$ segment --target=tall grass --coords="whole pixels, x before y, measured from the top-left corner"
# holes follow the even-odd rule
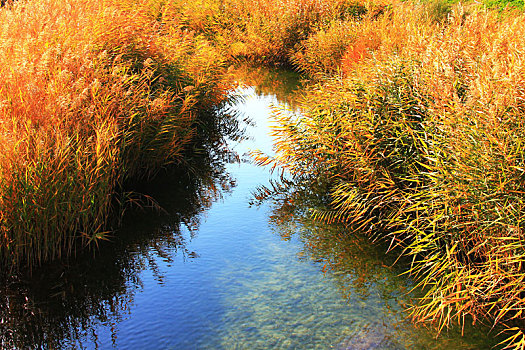
[[[277,115],[275,159],[258,153],[257,162],[287,169],[294,181],[285,183],[297,191],[320,190],[319,200],[329,199],[327,210],[314,214],[327,222],[340,221],[400,248],[413,259],[412,272],[428,292],[413,310],[414,320],[435,322],[439,330],[453,322],[488,319],[507,328],[510,337],[504,345],[524,349],[523,304],[523,196],[525,189],[523,141],[525,17],[522,13],[487,11],[474,4],[379,2],[368,4],[343,0],[260,0],[249,2],[234,0],[163,1],[157,0],[39,0],[13,2],[0,10],[0,258],[3,264],[37,263],[71,253],[78,242],[89,244],[106,238],[109,213],[120,210],[114,199],[125,181],[154,176],[158,169],[184,161],[189,142],[215,122],[209,113],[218,110],[225,99],[228,84],[221,78],[226,64],[241,58],[264,63],[291,65],[319,81],[305,94],[301,116]],[[276,185],[276,191],[290,191],[290,187]]]
[[[439,330],[454,322],[489,320],[505,328],[509,336],[502,346],[519,349],[525,348],[523,321],[524,205],[525,183],[525,156],[523,143],[524,87],[524,68],[521,56],[525,49],[524,32],[525,16],[517,13],[503,15],[473,7],[453,6],[449,15],[439,18],[426,6],[406,4],[392,5],[385,14],[359,22],[340,24],[307,40],[303,49],[321,62],[298,61],[308,70],[342,72],[310,89],[304,98],[302,115],[294,117],[276,115],[278,125],[275,129],[277,155],[273,158],[256,153],[257,162],[285,169],[291,174],[293,187],[301,189],[328,183],[329,208],[313,215],[328,222],[340,221],[403,249],[403,254],[412,257],[411,271],[427,293],[412,310],[413,320],[433,322]],[[334,43],[339,53],[346,44],[346,54],[323,57],[314,52]],[[337,33],[344,25],[350,30],[342,44]]]
[[[124,181],[154,175],[160,168],[182,161],[185,147],[192,138],[196,125],[204,115],[200,110],[208,110],[225,100],[226,88],[219,77],[224,59],[204,39],[170,25],[159,14],[159,1],[36,0],[15,2],[0,11],[0,257],[3,264],[38,263],[71,253],[79,242],[89,244],[105,238],[109,214],[116,208],[114,200]]]
[[[224,50],[225,55],[233,59],[246,59],[253,62],[282,65],[290,65],[292,56],[301,42],[320,29],[328,27],[333,20],[346,20],[355,19],[366,13],[367,7],[361,1],[343,0],[257,0],[253,1],[231,0],[201,0],[190,2],[179,0],[168,1],[165,13],[180,27],[203,35],[217,46]]]

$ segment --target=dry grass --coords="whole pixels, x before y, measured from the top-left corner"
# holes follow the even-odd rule
[[[200,110],[208,110],[225,98],[226,87],[221,85],[218,73],[223,61],[220,55],[201,38],[164,23],[162,17],[154,16],[156,1],[143,1],[42,0],[17,3],[0,10],[0,156],[0,257],[3,263],[37,263],[71,253],[79,241],[87,244],[105,238],[107,221],[114,205],[112,201],[124,180],[151,176],[162,167],[182,160],[185,145],[191,140]]]
[[[423,6],[401,4],[393,6],[382,16],[344,25],[353,29],[347,35],[348,45],[339,62],[329,54],[327,60],[315,53],[333,42],[341,53],[340,34],[327,35],[328,31],[309,38],[304,48],[321,62],[307,65],[305,70],[343,72],[311,89],[304,99],[302,115],[294,118],[277,115],[278,125],[275,129],[277,156],[272,159],[258,153],[256,157],[260,164],[272,163],[289,171],[300,189],[316,185],[320,180],[330,182],[331,210],[316,213],[316,217],[329,222],[341,221],[366,232],[373,237],[387,240],[413,258],[411,272],[427,291],[412,313],[415,320],[435,323],[439,330],[453,322],[464,323],[468,316],[475,321],[489,319],[505,328],[510,336],[503,345],[518,349],[525,348],[524,329],[522,325],[524,265],[525,159],[524,147],[525,73],[522,57],[525,47],[525,16],[521,14],[502,14],[471,7],[455,6],[448,17],[440,18]]]
[[[291,173],[297,190],[328,189],[331,209],[316,214],[320,220],[345,222],[402,248],[414,260],[411,271],[427,289],[427,294],[413,310],[414,320],[435,322],[439,329],[470,316],[475,320],[489,318],[510,332],[506,345],[524,350],[523,299],[524,224],[525,160],[523,143],[525,16],[520,13],[487,11],[473,5],[390,3],[363,4],[346,1],[308,0],[196,1],[37,0],[16,3],[0,10],[0,220],[0,258],[5,262],[40,262],[71,252],[79,240],[86,243],[103,239],[113,198],[124,180],[152,176],[159,168],[182,160],[185,147],[215,107],[224,100],[227,86],[220,79],[224,62],[242,58],[274,64],[290,64],[323,82],[311,88],[303,100],[304,114],[296,118],[278,114],[276,159],[257,154],[258,163],[283,167]]]
[[[359,1],[339,0],[257,0],[253,1],[231,0],[222,1],[214,0],[200,0],[192,2],[174,0],[169,2],[164,13],[181,28],[187,29],[203,35],[223,50],[224,54],[234,59],[241,58],[260,63],[279,64],[289,65],[298,44],[320,29],[329,27],[334,20],[345,20],[356,19],[366,12],[366,6]]]

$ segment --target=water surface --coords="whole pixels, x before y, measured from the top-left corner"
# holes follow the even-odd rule
[[[175,349],[486,349],[497,343],[487,328],[470,327],[463,338],[458,330],[451,330],[435,340],[435,330],[415,326],[407,320],[406,309],[414,295],[407,292],[414,286],[400,265],[394,265],[395,256],[384,255],[385,247],[371,244],[367,239],[347,232],[341,227],[320,225],[295,212],[268,202],[258,206],[248,205],[257,186],[267,184],[270,177],[268,169],[257,167],[248,162],[230,163],[232,154],[215,149],[208,152],[200,160],[200,167],[167,173],[139,188],[141,192],[155,197],[164,209],[161,213],[149,209],[129,211],[123,225],[110,244],[105,245],[95,254],[87,253],[69,261],[59,262],[35,270],[31,276],[14,276],[5,282],[0,292],[1,348]],[[230,141],[230,145],[240,156],[255,147],[271,154],[271,139],[268,135],[272,108],[294,109],[294,88],[298,87],[298,77],[290,73],[246,68],[236,73],[253,86],[240,89],[245,99],[232,106],[234,114],[248,116],[251,121],[245,132],[252,138],[239,143]]]

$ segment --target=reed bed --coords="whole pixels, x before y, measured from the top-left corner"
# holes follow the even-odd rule
[[[439,331],[454,322],[461,324],[490,321],[507,332],[508,338],[500,346],[508,348],[525,349],[523,311],[525,182],[524,123],[525,101],[523,53],[525,48],[525,17],[522,13],[489,11],[472,6],[454,5],[444,12],[429,5],[401,3],[390,6],[383,13],[351,22],[335,22],[326,30],[309,37],[295,57],[300,69],[325,80],[309,89],[302,103],[303,112],[297,116],[275,113],[276,157],[255,153],[258,164],[269,164],[281,170],[288,188],[276,185],[273,192],[293,192],[324,183],[328,190],[328,209],[314,212],[314,217],[327,222],[343,222],[353,229],[365,232],[374,239],[383,239],[413,259],[410,270],[426,293],[412,309],[413,320],[435,324]]]
[[[399,248],[413,260],[410,271],[427,293],[412,310],[413,320],[434,323],[440,331],[449,324],[490,320],[510,334],[502,346],[525,350],[523,318],[524,204],[525,182],[524,129],[525,95],[523,55],[525,48],[525,17],[521,12],[485,10],[474,4],[385,2],[365,3],[342,0],[260,0],[249,2],[237,0],[162,1],[158,0],[34,0],[9,3],[0,12],[0,259],[3,265],[36,264],[73,252],[78,243],[93,245],[107,237],[108,217],[119,210],[126,197],[117,197],[126,181],[154,176],[160,168],[185,161],[186,147],[206,130],[213,114],[226,99],[228,84],[223,78],[226,64],[240,59],[292,66],[315,80],[304,96],[300,116],[276,113],[276,157],[255,154],[256,161],[282,169],[283,184],[275,184],[274,192],[319,191],[314,201],[325,201],[326,210],[314,212],[315,218],[329,222],[339,221]]]
[[[185,31],[163,19],[161,1],[36,0],[14,2],[0,10],[0,259],[5,266],[30,265],[71,254],[79,244],[93,244],[107,237],[108,219],[122,209],[115,199],[124,182],[152,176],[161,168],[183,161],[185,149],[194,136],[196,125],[203,123],[208,111],[225,100],[227,87],[221,77],[224,61],[221,55],[203,38]]]
[[[367,6],[364,2],[353,0],[258,0],[251,1],[233,0],[200,0],[189,2],[177,0],[168,1],[165,12],[169,13],[169,17],[181,27],[203,35],[223,50],[225,55],[234,60],[243,59],[253,62],[277,65],[290,65],[292,57],[298,45],[312,34],[330,25],[333,20],[354,19],[367,12]]]

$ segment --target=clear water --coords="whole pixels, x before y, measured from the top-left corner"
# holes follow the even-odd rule
[[[396,256],[384,255],[385,247],[370,244],[366,239],[348,234],[340,227],[324,227],[304,217],[287,215],[269,203],[254,208],[249,205],[252,192],[271,177],[267,169],[259,168],[247,162],[232,164],[210,157],[203,168],[191,174],[175,173],[165,175],[152,184],[145,184],[141,190],[154,196],[167,211],[162,213],[146,210],[129,212],[113,243],[106,245],[94,256],[82,256],[67,262],[59,262],[34,271],[31,277],[17,276],[5,281],[0,293],[1,348],[203,349],[487,349],[497,343],[495,335],[483,327],[467,328],[463,338],[458,330],[449,330],[436,339],[434,330],[415,326],[407,320],[406,307],[410,304],[412,283],[403,272],[402,264],[392,266]],[[251,118],[253,124],[246,129],[251,139],[231,146],[240,154],[256,148],[270,153],[269,115],[274,106],[293,101],[292,87],[297,86],[297,77],[266,70],[256,70],[242,73],[244,80],[257,86],[240,89],[246,98],[232,108]]]

